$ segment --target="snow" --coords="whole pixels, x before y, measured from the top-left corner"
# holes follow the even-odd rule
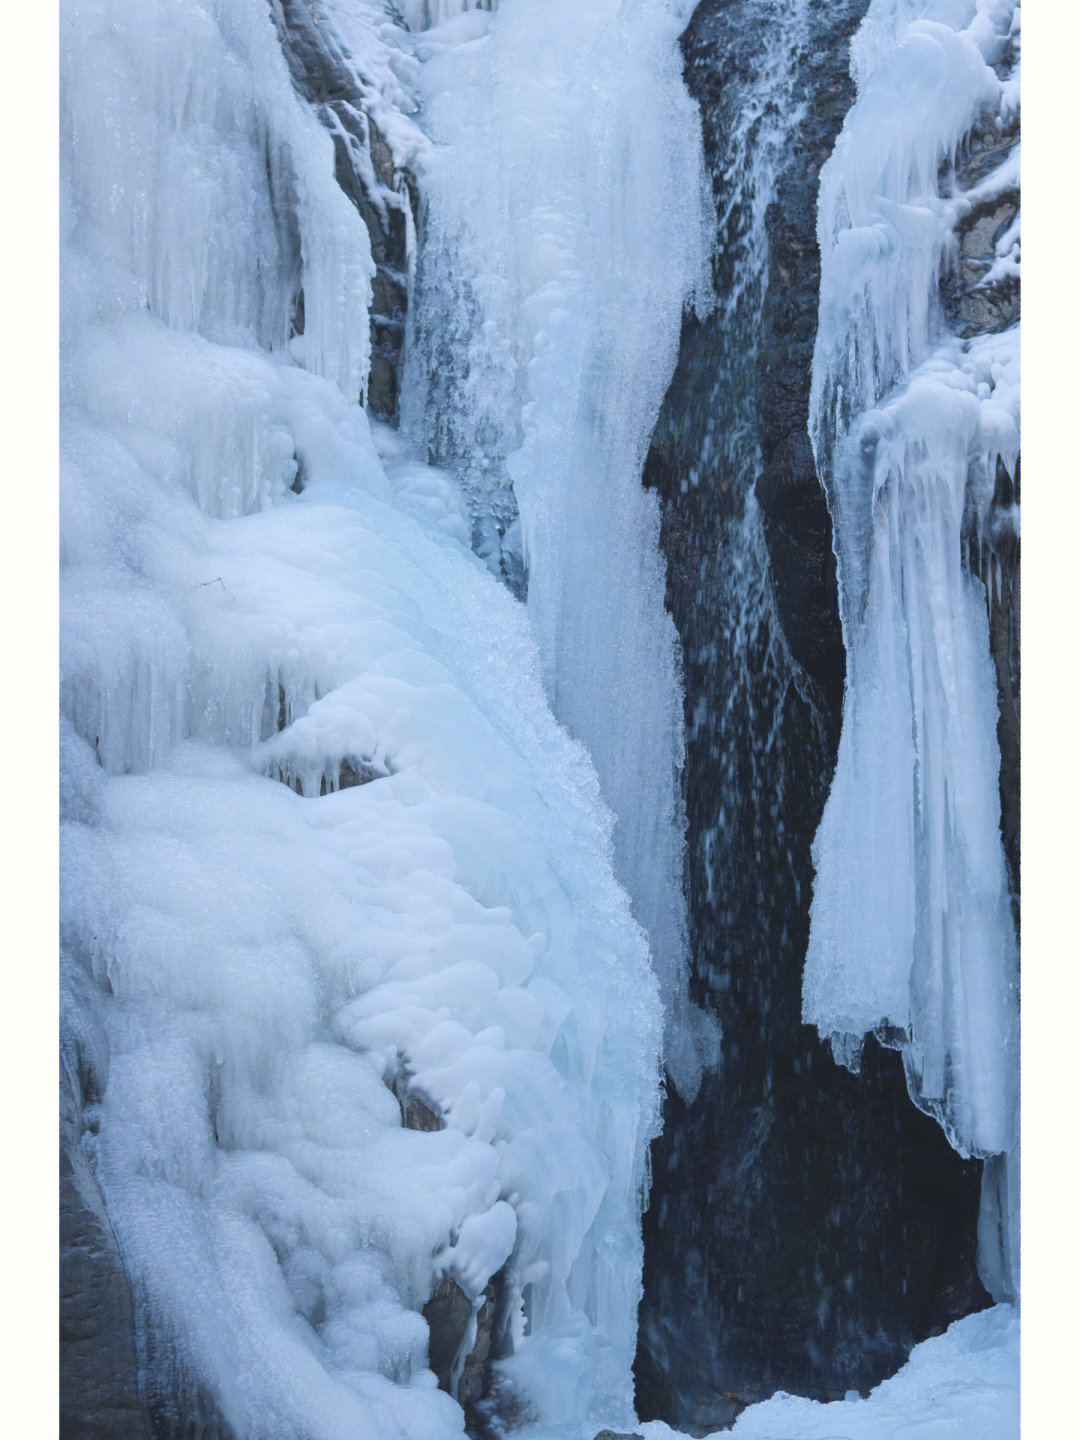
[[[1020,1432],[1019,1315],[1011,1306],[1001,1305],[954,1323],[943,1335],[918,1344],[901,1370],[862,1399],[854,1394],[842,1401],[823,1403],[781,1394],[744,1411],[730,1429],[714,1434],[735,1440],[963,1440],[972,1435],[984,1440],[1014,1440]],[[638,1426],[644,1440],[681,1440],[677,1433],[660,1422]]]
[[[658,1120],[661,1010],[646,941],[612,872],[612,821],[587,754],[551,717],[528,613],[470,552],[458,478],[422,463],[355,404],[366,383],[370,250],[362,221],[334,184],[331,138],[293,93],[267,6],[253,0],[188,4],[101,0],[64,7],[61,601],[62,1005],[67,1062],[99,1076],[83,1135],[139,1299],[139,1346],[163,1390],[195,1374],[236,1432],[251,1437],[460,1436],[463,1414],[427,1368],[427,1329],[419,1311],[446,1272],[475,1300],[500,1271],[518,1348],[508,1385],[527,1409],[565,1392],[580,1416],[596,1405],[629,1419],[646,1148]],[[332,9],[384,108],[398,103],[389,41],[359,4]],[[404,1130],[401,1104],[414,1093],[442,1112],[444,1130]],[[301,285],[308,329],[290,335]]]
[[[382,0],[322,0],[313,14],[317,22],[329,19],[331,31],[350,61],[364,105],[364,113],[372,119],[389,147],[396,169],[419,165],[431,144],[417,120],[419,65],[408,37]],[[397,13],[409,19],[400,5]]]
[[[1018,153],[966,195],[940,196],[937,176],[973,125],[1015,104],[992,68],[1014,19],[1009,3],[903,5],[875,0],[852,47],[859,94],[822,175],[819,228],[823,267],[819,329],[814,353],[811,432],[834,519],[848,672],[837,771],[814,847],[816,875],[804,985],[804,1018],[832,1039],[837,1058],[856,1067],[863,1038],[869,1032],[902,1049],[911,1098],[939,1121],[960,1154],[1007,1158],[1004,1183],[997,1160],[987,1168],[981,1262],[985,1279],[998,1297],[1016,1294],[1016,1169],[1018,1141],[1018,954],[999,828],[996,682],[990,657],[985,588],[962,564],[962,534],[987,535],[997,459],[1013,474],[1019,451],[1019,328],[960,342],[945,331],[936,295],[956,220],[976,203],[1016,186]],[[990,1242],[1001,1183],[1010,1198],[998,1220],[1010,1236],[1003,1262]]]
[[[403,420],[417,442],[462,476],[477,548],[513,584],[524,585],[554,714],[587,746],[616,819],[615,866],[650,941],[665,1003],[665,1063],[680,1089],[691,1096],[714,1036],[688,1001],[681,814],[682,710],[677,635],[665,608],[657,498],[640,486],[647,444],[677,353],[683,308],[704,296],[707,220],[699,116],[683,84],[677,38],[690,10],[667,0],[640,6],[550,0],[499,6],[493,13],[456,4],[409,9],[422,66],[420,97],[434,145],[424,167],[425,237],[418,270],[412,347],[403,390]]]

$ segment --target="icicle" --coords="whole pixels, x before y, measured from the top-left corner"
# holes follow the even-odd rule
[[[991,68],[1011,24],[1013,5],[874,1],[852,50],[860,93],[822,175],[819,232],[823,263],[820,323],[814,354],[811,433],[834,519],[849,674],[836,775],[815,844],[816,878],[804,983],[804,1017],[845,1051],[868,1032],[902,1049],[912,1099],[941,1123],[962,1155],[1011,1156],[1017,1144],[1018,1018],[1017,948],[999,827],[996,681],[990,657],[986,607],[1001,598],[1001,560],[986,537],[996,456],[1019,448],[1018,328],[962,343],[945,334],[936,289],[957,208],[937,195],[937,173],[981,116],[1003,103],[1004,86]],[[972,549],[981,584],[964,568],[964,515],[974,505]]]

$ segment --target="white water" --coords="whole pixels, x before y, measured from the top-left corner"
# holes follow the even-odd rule
[[[1012,474],[1019,450],[1019,327],[963,343],[946,331],[937,297],[939,276],[950,256],[952,226],[975,196],[940,194],[938,176],[973,125],[1017,108],[1018,73],[1002,82],[992,68],[1019,12],[1008,0],[875,0],[851,49],[859,93],[821,178],[819,233],[823,265],[819,331],[814,354],[811,432],[834,517],[848,673],[842,735],[834,783],[815,844],[816,879],[804,987],[804,1018],[832,1037],[838,1056],[854,1063],[868,1031],[902,1049],[912,1098],[939,1121],[962,1155],[1010,1156],[1012,1214],[984,1218],[981,1261],[988,1284],[997,1294],[1015,1294],[1018,1115],[1018,954],[999,828],[997,706],[983,585],[962,564],[965,511],[985,525],[998,456]],[[1008,1233],[1004,1259],[996,1254],[995,1227]]]
[[[453,477],[418,464],[355,404],[366,380],[371,256],[365,228],[334,182],[331,139],[295,95],[263,0],[83,0],[63,6],[62,742],[64,1055],[98,1079],[85,1139],[139,1300],[139,1344],[161,1394],[192,1372],[243,1437],[444,1438],[462,1433],[462,1410],[434,1385],[420,1308],[448,1270],[477,1302],[490,1274],[503,1268],[516,1351],[502,1381],[526,1414],[629,1422],[646,1146],[657,1122],[660,1007],[645,940],[612,873],[612,822],[587,755],[551,718],[527,613],[468,550],[462,498]],[[342,1],[341,24],[403,147],[416,140],[400,79],[410,68],[354,0]],[[442,1110],[444,1131],[407,1132],[392,1086]],[[303,285],[307,333],[289,338],[296,295]],[[371,782],[334,791],[345,762]]]
[[[404,403],[405,422],[418,439],[468,474],[488,553],[516,548],[528,570],[528,612],[539,643],[547,692],[556,716],[589,750],[615,820],[615,866],[650,941],[665,1008],[665,1062],[682,1091],[693,1094],[704,1048],[716,1042],[705,1019],[687,1001],[681,798],[682,714],[676,632],[665,609],[657,498],[640,485],[647,444],[677,353],[682,310],[703,288],[705,223],[699,117],[682,83],[677,37],[689,14],[684,4],[508,0],[492,14],[472,9],[418,36],[425,120],[436,143],[423,176],[427,205],[413,350]]]

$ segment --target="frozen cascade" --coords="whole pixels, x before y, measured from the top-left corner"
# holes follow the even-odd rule
[[[999,825],[997,708],[984,583],[968,567],[968,543],[988,540],[997,468],[1015,475],[1019,451],[1019,325],[961,340],[945,323],[938,286],[955,253],[954,226],[979,200],[1016,184],[1019,145],[1009,146],[1019,106],[1019,7],[1006,0],[875,0],[851,50],[859,95],[822,175],[819,232],[823,263],[820,320],[814,358],[810,431],[833,514],[848,672],[837,770],[815,846],[816,877],[804,986],[804,1016],[832,1039],[838,1058],[855,1065],[866,1033],[902,1049],[912,1099],[940,1122],[959,1153],[989,1158],[979,1252],[984,1280],[998,1296],[1017,1293],[1018,949]],[[962,145],[977,123],[997,128],[1007,154],[996,170],[967,192],[949,180]],[[1018,222],[1002,240],[989,284],[1017,263]]]
[[[677,638],[666,612],[657,501],[640,486],[649,436],[674,364],[683,308],[704,292],[705,223],[699,117],[682,82],[676,41],[687,7],[664,0],[630,7],[611,0],[583,7],[568,0],[509,0],[492,11],[433,6],[417,42],[425,119],[435,144],[422,173],[426,203],[414,309],[415,336],[404,385],[404,423],[432,457],[463,475],[478,550],[520,592],[525,590],[553,712],[588,748],[615,819],[615,866],[649,939],[665,1007],[665,1064],[681,1090],[694,1092],[703,1055],[715,1054],[715,1029],[687,999],[683,821],[678,781],[683,752]]]
[[[543,693],[541,657],[525,611],[469,551],[465,506],[453,475],[412,461],[396,437],[364,416],[372,268],[367,231],[335,182],[333,137],[294,91],[269,7],[260,0],[70,0],[63,6],[61,588],[62,1062],[81,1109],[81,1146],[105,1201],[135,1297],[143,1398],[159,1434],[200,1413],[236,1436],[436,1440],[462,1434],[463,1410],[435,1386],[421,1308],[447,1275],[479,1313],[493,1294],[499,1396],[519,1413],[553,1421],[629,1422],[647,1142],[657,1127],[661,1008],[645,939],[612,872],[612,821],[585,750],[556,724]],[[358,0],[327,0],[357,65],[380,91],[387,133],[409,130],[400,31]],[[413,1099],[438,1116],[442,1129],[402,1127]]]
[[[667,1376],[688,1406],[748,1365],[750,1399],[785,1377],[817,1394],[898,1364],[895,1312],[854,1301],[924,1274],[874,1246],[896,1213],[844,1220],[883,1177],[896,1208],[916,1122],[958,1166],[936,1126],[903,1098],[870,1139],[833,1097],[873,1088],[876,1049],[856,1081],[797,1020],[807,874],[800,828],[824,797],[831,722],[828,680],[789,625],[769,512],[761,363],[794,250],[776,228],[817,119],[805,78],[865,3],[698,5],[693,21],[740,29],[713,117],[724,143],[712,316],[683,310],[705,296],[700,137],[675,41],[690,8],[668,0],[571,8],[560,0],[157,0],[64,0],[62,7],[61,1002],[62,1128],[101,1197],[134,1299],[140,1404],[155,1435],[436,1440],[512,1420],[539,1440],[591,1440],[602,1424],[671,1440],[663,1423],[635,1423],[631,1372],[642,1269],[641,1205],[658,1117],[663,1012],[671,1113],[690,1105],[714,1031],[688,1003],[683,963],[680,671],[663,589],[699,613],[688,669],[687,766],[696,911],[694,994],[723,1019],[725,1049],[700,1080],[698,1134],[671,1128],[672,1174],[687,1207],[649,1216],[686,1266],[668,1271]],[[905,682],[894,663],[884,704],[870,662],[920,659],[907,778],[942,796],[935,837],[950,864],[922,870],[914,817],[910,853],[920,908],[964,920],[956,977],[987,1013],[1010,1005],[1015,948],[995,831],[993,688],[979,583],[1017,517],[996,498],[1018,451],[1015,331],[966,335],[933,301],[958,224],[1016,184],[1017,25],[1007,4],[875,1],[852,50],[861,99],[824,181],[823,214],[841,215],[826,251],[813,435],[836,517],[850,673],[841,771],[822,833],[815,939],[866,756]],[[937,1433],[1010,1434],[1016,1314],[1001,1306],[951,1328],[868,1401],[752,1405],[736,1433]],[[1015,1219],[1013,1101],[986,1064],[989,1024],[972,1027],[967,1050],[920,984],[905,1047],[916,1095],[966,1150],[989,1154],[982,1261],[999,1294],[1013,1283],[1001,1235]],[[414,329],[401,435],[371,419],[380,307],[406,289]],[[820,1025],[849,1060],[867,1029],[901,1041],[899,1015],[821,992]],[[1009,152],[972,186],[952,153],[982,107]],[[681,327],[702,342],[689,373],[698,411],[660,408]],[[468,1314],[439,1361],[433,1303],[451,1287]],[[681,447],[669,496],[644,455],[668,424]],[[986,293],[1017,275],[1019,222],[998,238]],[[897,104],[911,123],[907,182],[879,121]],[[840,965],[831,974],[902,1009],[902,985]],[[346,84],[327,97],[304,71],[324,43]],[[969,85],[926,89],[936,46]],[[427,206],[417,246],[406,166],[420,176]],[[393,212],[402,253],[381,252],[377,226]],[[881,545],[860,480],[880,498]],[[941,605],[915,604],[924,575]],[[960,709],[939,703],[951,673]],[[905,76],[928,108],[902,101]]]

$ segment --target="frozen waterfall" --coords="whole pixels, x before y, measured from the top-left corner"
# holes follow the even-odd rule
[[[941,1419],[1010,1440],[1018,1318],[957,1286],[963,1317],[866,1400],[793,1369],[791,1356],[880,1344],[892,1367],[929,1330],[883,1335],[844,1300],[909,1191],[853,1240],[835,1197],[862,1142],[852,1125],[845,1149],[820,1074],[855,1087],[853,1068],[868,1034],[902,1051],[913,1102],[936,1120],[962,1155],[984,1159],[981,1271],[996,1297],[1017,1294],[1018,962],[1010,852],[1001,845],[992,623],[1005,543],[1018,543],[1019,323],[961,324],[947,302],[948,276],[966,262],[958,235],[1018,189],[1019,9],[1011,0],[872,0],[850,51],[859,96],[820,175],[821,316],[790,271],[811,256],[817,168],[852,96],[834,100],[827,138],[808,139],[822,53],[844,56],[867,0],[60,0],[60,888],[61,1211],[82,1244],[77,1263],[102,1266],[101,1350],[89,1353],[104,1394],[111,1379],[141,1440],[597,1440],[598,1430],[673,1440],[663,1420],[638,1421],[640,1332],[656,1336],[657,1385],[722,1402],[737,1435],[930,1436]],[[820,595],[833,627],[825,681],[803,632],[793,644],[765,475],[817,501]],[[767,364],[814,372],[808,431],[805,387],[768,455]],[[990,314],[1019,273],[1019,218],[998,236],[978,291]],[[809,953],[809,843],[830,781],[842,661],[828,513],[833,523],[847,661],[840,753],[816,847]],[[73,1359],[61,1423],[102,1422]],[[908,1103],[897,1057],[888,1055],[896,1106],[958,1165],[936,1126]],[[791,1396],[748,1406],[728,1373],[742,1351],[757,1402],[791,1378]],[[110,1324],[131,1362],[127,1381],[110,1375]],[[977,1170],[967,1163],[973,1277]]]
[[[482,1322],[504,1362],[502,1400],[542,1419],[629,1418],[647,1141],[657,1125],[660,1007],[645,940],[612,873],[612,824],[587,754],[551,718],[528,614],[469,551],[465,506],[455,477],[417,463],[355,403],[366,387],[373,266],[368,229],[335,180],[333,137],[293,89],[270,7],[258,0],[79,0],[63,12],[62,849],[63,1054],[87,1152],[134,1289],[146,1404],[160,1427],[205,1403],[236,1435],[437,1439],[462,1433],[462,1408],[435,1386],[422,1307],[448,1277],[473,1309],[452,1369],[456,1387]],[[327,3],[371,113],[400,150],[426,143],[409,114],[416,62],[405,34],[375,6]],[[403,1128],[415,1100],[434,1121]]]
[[[813,366],[811,433],[834,519],[848,674],[838,766],[815,846],[816,877],[804,992],[804,1017],[832,1038],[838,1057],[854,1065],[867,1032],[902,1049],[912,1099],[939,1120],[961,1154],[1000,1158],[988,1167],[981,1261],[987,1283],[998,1295],[1015,1293],[1018,1117],[1018,961],[1016,936],[999,827],[997,701],[988,632],[986,587],[967,565],[967,541],[988,539],[997,467],[1015,475],[1019,452],[1019,325],[963,339],[947,326],[938,295],[941,276],[954,257],[953,227],[978,203],[1015,186],[1018,174],[1019,8],[1006,0],[874,0],[851,49],[859,95],[822,176],[819,221],[822,267],[821,312]],[[951,180],[961,145],[980,124],[1003,153],[977,185],[965,191]],[[986,285],[1018,255],[1018,223],[1002,241]],[[1012,1174],[1003,1186],[999,1173],[1003,1155]]]
[[[683,820],[679,783],[683,744],[677,636],[665,611],[657,499],[640,486],[648,440],[675,360],[683,308],[704,294],[705,216],[699,118],[681,80],[676,39],[687,17],[685,4],[510,3],[493,13],[474,9],[419,37],[425,117],[436,145],[424,165],[426,208],[416,297],[415,340],[405,387],[405,423],[432,456],[461,473],[470,497],[477,549],[514,584],[524,587],[554,714],[588,748],[615,819],[615,869],[649,938],[665,1008],[665,1064],[681,1089],[693,1093],[703,1059],[715,1051],[715,1031],[687,998]]]

